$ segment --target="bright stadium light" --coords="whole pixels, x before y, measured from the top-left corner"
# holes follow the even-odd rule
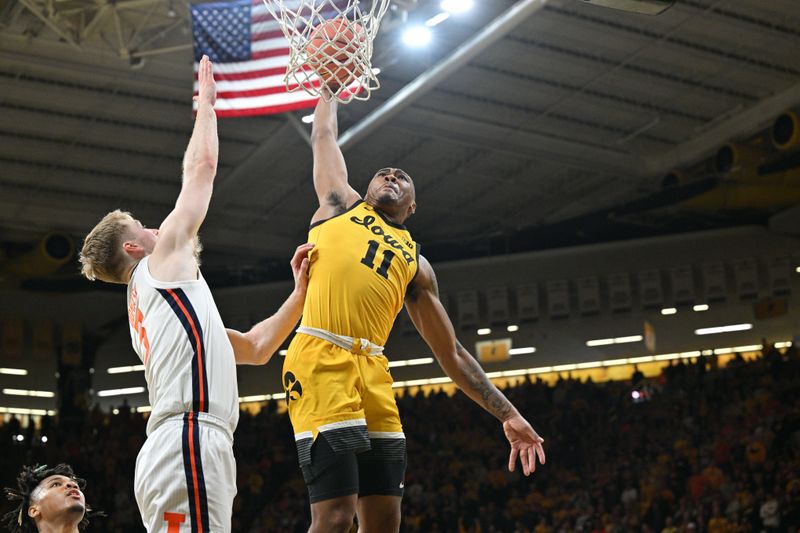
[[[482,336],[491,334],[491,329],[489,328],[481,328],[477,330],[477,334]]]
[[[115,374],[133,372],[142,371],[146,370],[144,365],[130,365],[132,366],[111,367],[107,369],[107,374]]]
[[[425,22],[425,26],[429,27],[433,27],[445,21],[450,17],[450,13],[446,12],[442,12],[432,17]]]
[[[511,325],[507,326],[507,331],[510,332],[515,332],[519,330],[519,326],[517,325]]]
[[[466,12],[472,9],[474,5],[474,0],[443,0],[440,5],[442,9],[452,14],[458,14]]]
[[[0,368],[0,374],[13,375],[27,375],[28,373],[29,372],[25,369],[9,368]]]
[[[638,342],[643,340],[643,336],[639,335],[633,335],[631,336],[626,336],[622,337],[614,338],[614,343],[617,344],[625,343]]]
[[[677,313],[677,309],[675,308],[664,308],[661,310],[661,314],[664,315],[672,315]]]
[[[100,397],[104,397],[124,395],[144,393],[146,389],[143,387],[129,387],[127,388],[113,389],[98,391],[97,395]]]
[[[423,26],[414,26],[405,31],[402,37],[403,41],[407,46],[414,47],[419,47],[424,46],[430,43],[432,39],[432,34],[430,30]]]
[[[303,116],[301,119],[302,122],[306,124],[308,124],[313,123],[314,119],[314,115],[312,114],[308,114],[310,115]]]
[[[705,335],[740,331],[744,331],[752,329],[753,325],[749,323],[745,323],[741,324],[737,324],[715,327],[711,327],[696,329],[695,332],[696,335]]]
[[[36,397],[51,398],[55,397],[55,393],[51,391],[27,390],[21,389],[7,388],[2,389],[2,393],[8,395],[25,396]]]
[[[705,311],[709,309],[709,305],[705,304],[698,304],[693,306],[693,311],[697,312],[701,312]]]

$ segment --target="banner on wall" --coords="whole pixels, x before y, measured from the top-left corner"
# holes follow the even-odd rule
[[[24,338],[25,324],[23,319],[19,318],[7,318],[2,321],[2,352],[1,356],[8,358],[22,358],[24,349]]]
[[[478,360],[482,363],[490,363],[507,361],[510,359],[511,339],[499,339],[495,340],[481,341],[476,343],[476,352]]]
[[[82,361],[82,334],[81,325],[77,323],[67,323],[62,326],[62,337],[61,364],[65,366],[80,366]]]
[[[55,354],[54,334],[53,321],[44,319],[35,321],[32,325],[32,354],[35,359],[44,360],[51,360]]]
[[[655,353],[656,349],[656,336],[655,329],[649,321],[644,321],[644,337],[645,345],[647,349],[650,353]]]

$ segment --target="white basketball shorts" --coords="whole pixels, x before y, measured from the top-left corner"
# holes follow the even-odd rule
[[[232,447],[232,437],[220,422],[205,413],[185,413],[166,420],[158,426],[147,439],[137,458],[134,485],[135,495],[145,528],[150,533],[227,533],[231,531],[231,519],[233,500],[236,494],[236,467]]]

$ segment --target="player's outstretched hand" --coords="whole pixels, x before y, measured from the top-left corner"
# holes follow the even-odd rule
[[[306,243],[298,246],[290,263],[295,281],[295,291],[305,297],[305,295],[308,283],[308,272],[309,262],[308,253],[314,248],[314,244]]]
[[[536,462],[537,456],[541,464],[545,464],[545,453],[543,447],[544,441],[521,415],[518,414],[502,423],[505,435],[511,445],[511,449],[508,468],[512,473],[515,469],[518,456],[522,466],[524,475],[528,476],[534,472],[536,468]]]
[[[216,100],[216,86],[213,74],[212,62],[207,55],[204,55],[200,62],[198,70],[198,94],[192,98],[200,104],[207,103],[213,107]]]

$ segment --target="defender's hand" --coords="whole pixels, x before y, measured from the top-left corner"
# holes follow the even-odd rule
[[[205,54],[200,61],[198,72],[198,94],[192,98],[200,104],[206,103],[213,107],[216,100],[216,86],[213,74],[212,62]]]
[[[545,455],[543,447],[544,441],[521,415],[518,414],[502,423],[505,435],[511,445],[511,449],[508,468],[510,472],[514,472],[518,456],[522,465],[524,475],[528,476],[536,470],[536,456],[541,464],[545,464]]]
[[[290,263],[295,281],[295,292],[305,297],[308,282],[308,274],[309,262],[308,253],[314,248],[314,244],[308,243],[298,246]]]

